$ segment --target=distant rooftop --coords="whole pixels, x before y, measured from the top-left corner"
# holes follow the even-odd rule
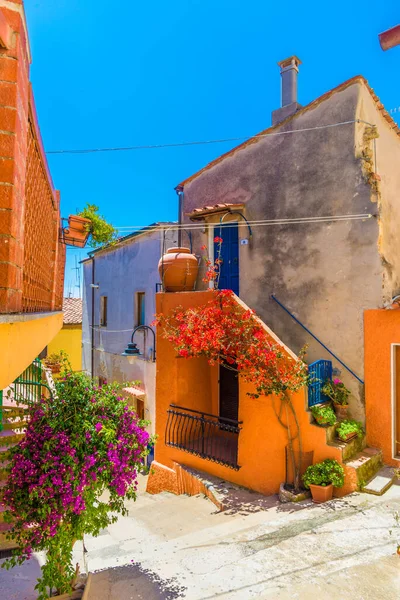
[[[63,324],[82,324],[82,298],[64,298],[63,303],[63,309],[64,315]]]

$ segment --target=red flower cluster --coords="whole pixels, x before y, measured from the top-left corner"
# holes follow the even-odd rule
[[[253,310],[245,310],[236,300],[231,290],[221,290],[204,306],[183,310],[180,306],[167,316],[157,315],[156,324],[162,327],[163,334],[172,344],[180,357],[189,358],[206,356],[210,364],[228,364],[238,371],[245,381],[254,384],[256,391],[252,396],[275,394],[283,395],[288,391],[297,391],[307,382],[307,368],[301,357],[295,361],[278,345],[274,343]]]

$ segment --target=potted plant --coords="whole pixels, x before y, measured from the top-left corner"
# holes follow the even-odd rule
[[[93,248],[104,245],[115,243],[117,236],[117,230],[100,215],[98,214],[99,208],[95,205],[87,204],[82,211],[75,215],[70,215],[68,221],[68,226],[64,231],[64,240],[66,244],[79,247],[84,247],[90,235],[89,245]]]
[[[350,391],[343,383],[339,378],[336,378],[332,380],[327,380],[321,390],[322,393],[333,401],[334,408],[337,415],[339,419],[346,419],[347,415],[348,407],[348,399],[350,395]]]
[[[364,434],[364,430],[362,425],[360,422],[353,420],[343,420],[340,424],[336,431],[338,436],[341,441],[347,442],[356,437],[361,439]]]
[[[324,461],[308,467],[303,477],[303,482],[306,489],[310,489],[314,503],[322,503],[332,499],[333,493],[333,487],[342,487],[344,483],[344,469],[335,459],[325,459]]]
[[[46,367],[50,369],[53,374],[56,374],[60,372],[62,362],[65,356],[63,352],[62,351],[58,353],[53,353],[47,356],[43,361]]]
[[[330,405],[331,404],[324,404],[322,405],[316,405],[311,408],[311,412],[316,422],[320,425],[325,425],[330,426],[336,424],[336,417],[335,413]]]

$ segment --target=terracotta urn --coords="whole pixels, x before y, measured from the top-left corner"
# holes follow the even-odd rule
[[[193,291],[196,282],[198,271],[198,262],[196,257],[192,254],[188,248],[178,247],[173,248],[169,248],[160,260],[158,266],[161,279],[165,292],[170,292]]]
[[[347,419],[348,405],[343,405],[334,403],[334,409],[337,416],[339,420],[343,420]]]
[[[332,499],[333,495],[333,485],[331,484],[323,486],[312,484],[309,485],[311,491],[313,502],[318,504],[323,503]]]
[[[67,245],[78,247],[84,247],[88,238],[90,233],[89,228],[91,222],[89,219],[75,215],[70,215],[68,219],[68,227],[64,229],[64,240]]]

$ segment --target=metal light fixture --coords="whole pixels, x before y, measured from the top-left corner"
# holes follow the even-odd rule
[[[150,327],[146,325],[138,325],[133,331],[131,337],[131,342],[127,346],[125,350],[122,354],[122,356],[140,356],[142,355],[136,343],[133,342],[133,339],[136,332],[140,330],[150,331],[153,336],[152,361],[155,362],[156,358],[156,352],[155,348],[156,342],[155,334],[154,330]]]
[[[140,355],[140,351],[136,343],[128,343],[127,347],[125,350],[122,354],[123,356],[127,356]]]

